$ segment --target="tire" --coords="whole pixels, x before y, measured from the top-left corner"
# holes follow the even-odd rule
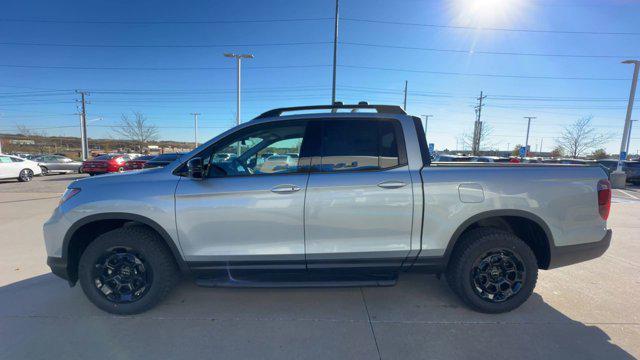
[[[90,177],[91,176],[95,176],[97,174],[93,173],[88,173]]]
[[[33,178],[34,174],[32,170],[30,169],[25,169],[21,170],[18,177],[18,181],[21,182],[30,182]]]
[[[41,175],[44,176],[48,175],[49,173],[49,172],[48,168],[44,166],[40,166],[41,170]]]
[[[537,260],[531,248],[523,241],[512,233],[492,228],[480,228],[466,233],[454,250],[446,274],[447,281],[453,292],[457,294],[465,304],[477,311],[485,313],[501,313],[510,311],[522,305],[531,295],[537,282],[538,270]]]
[[[129,315],[141,313],[152,308],[165,298],[181,278],[175,261],[171,253],[162,242],[163,240],[154,232],[142,226],[126,226],[108,232],[100,236],[90,243],[80,258],[78,273],[80,284],[85,294],[91,302],[99,308],[109,313],[121,315]],[[135,257],[134,261],[129,260],[131,256]],[[110,266],[102,266],[109,262]],[[119,292],[119,288],[126,289]],[[129,280],[133,278],[138,280]]]

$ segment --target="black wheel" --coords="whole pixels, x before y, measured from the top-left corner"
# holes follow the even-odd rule
[[[140,226],[129,226],[110,231],[100,236],[91,243],[81,256],[78,271],[80,284],[84,292],[91,302],[101,309],[114,314],[125,315],[141,313],[152,308],[166,296],[179,280],[179,273],[173,257],[158,235],[152,231]]]
[[[528,245],[514,234],[497,229],[483,228],[470,231],[461,238],[452,255],[446,276],[450,287],[467,305],[478,311],[488,313],[500,313],[510,311],[518,307],[528,299],[532,293],[537,280],[538,270],[537,261],[534,253]]]
[[[94,173],[89,173],[89,176],[93,176],[97,174]]]
[[[49,171],[47,167],[44,166],[40,166],[41,170],[42,177],[43,176],[44,176],[48,175]]]
[[[23,182],[28,182],[32,180],[34,175],[33,171],[30,169],[22,169],[19,174],[18,181]]]

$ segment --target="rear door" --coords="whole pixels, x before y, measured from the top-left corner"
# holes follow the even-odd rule
[[[313,157],[307,189],[305,208],[305,240],[307,265],[308,269],[331,268],[398,268],[410,250],[413,209],[413,196],[405,146],[400,122],[396,120],[378,119],[336,119],[323,121],[318,125],[320,134],[320,156]]]

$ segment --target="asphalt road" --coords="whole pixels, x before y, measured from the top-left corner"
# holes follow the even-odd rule
[[[139,316],[117,317],[99,311],[86,300],[79,287],[69,288],[67,284],[49,273],[40,227],[56,205],[60,194],[75,174],[37,178],[31,183],[0,182],[0,359],[82,359],[249,358],[271,359],[294,358],[405,359],[412,358],[447,359],[486,358],[549,359],[626,359],[640,356],[640,238],[640,190],[616,191],[610,221],[614,236],[611,249],[599,259],[564,268],[541,272],[537,288],[531,299],[520,308],[508,314],[486,315],[473,312],[464,307],[442,281],[433,276],[413,275],[403,276],[396,287],[380,288],[274,289],[245,289],[199,288],[185,280],[158,308]]]

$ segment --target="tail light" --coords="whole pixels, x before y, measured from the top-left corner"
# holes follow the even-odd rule
[[[610,212],[611,198],[611,185],[609,180],[604,179],[599,181],[597,186],[598,200],[599,213],[602,219],[607,220]]]

